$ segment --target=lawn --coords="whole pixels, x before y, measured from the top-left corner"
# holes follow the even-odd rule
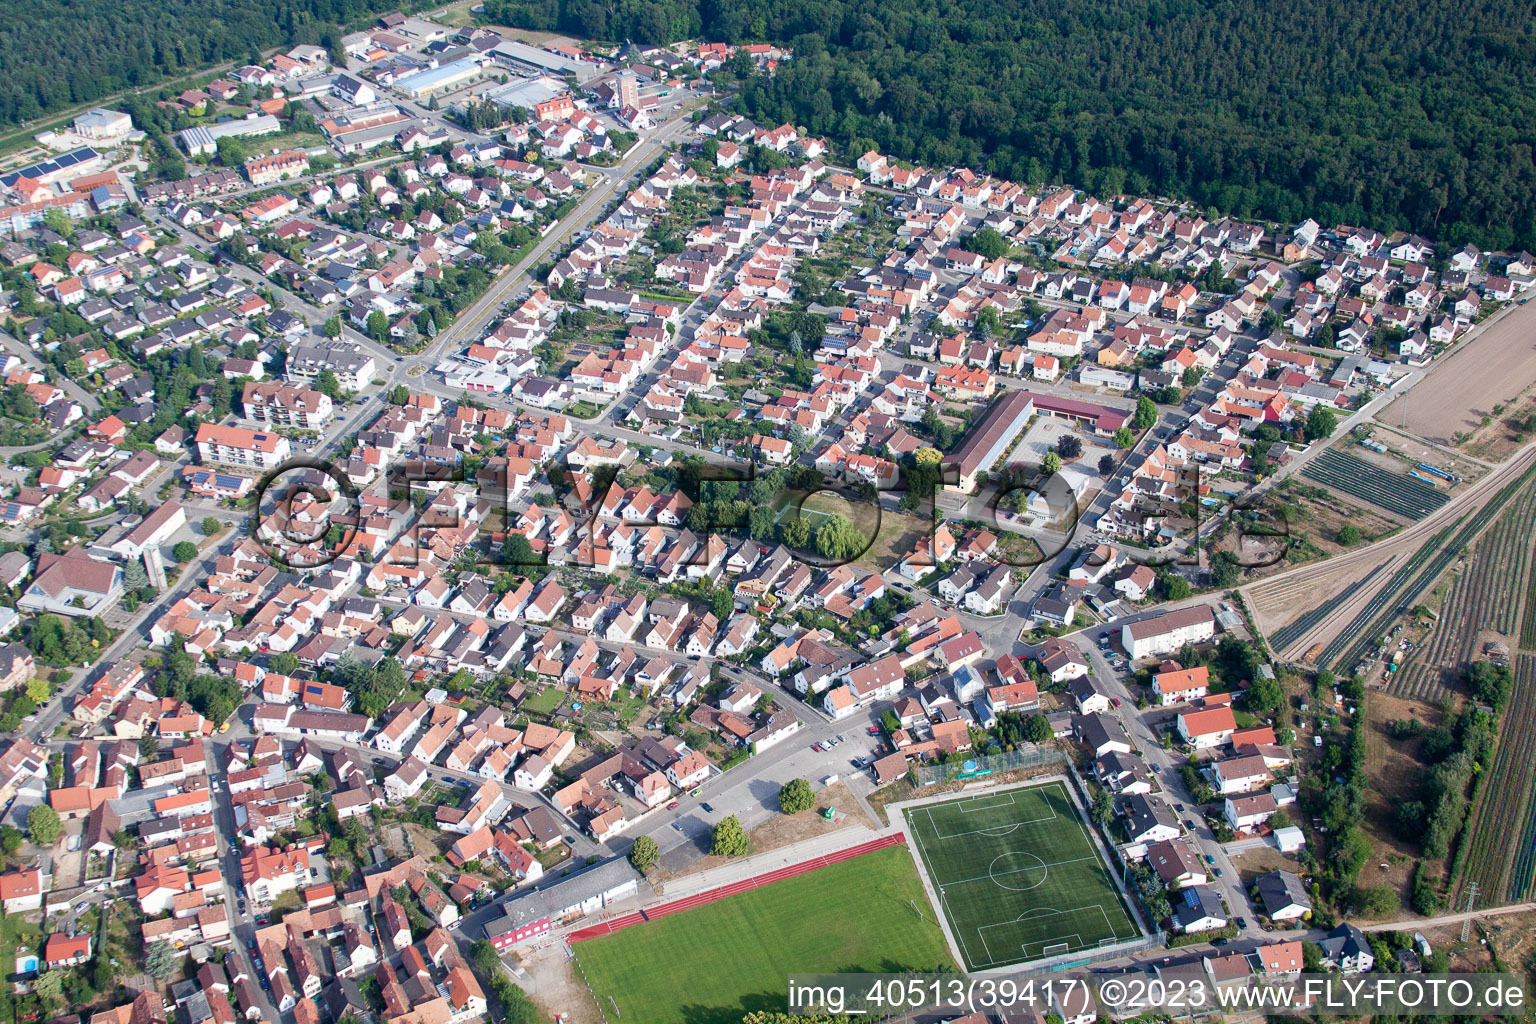
[[[29,952],[41,954],[43,937],[39,926],[26,920],[19,914],[5,915],[0,928],[0,957],[4,958],[2,962],[14,969],[16,955],[25,947]]]
[[[554,686],[550,686],[538,694],[526,697],[519,706],[517,710],[531,714],[540,714],[547,715],[553,712],[567,696],[566,691]]]
[[[1136,937],[1139,933],[1063,782],[985,794],[903,810],[929,878],[940,895],[942,907],[971,970],[996,968]]]
[[[630,1024],[738,1024],[747,1011],[784,1011],[788,975],[792,972],[868,972],[952,970],[954,966],[906,847],[895,846],[574,946],[575,954],[600,1006],[618,1011],[609,1019]],[[927,916],[918,918],[913,903]]]

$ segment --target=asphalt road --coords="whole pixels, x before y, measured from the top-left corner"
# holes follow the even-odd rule
[[[1184,762],[1174,751],[1164,749],[1153,724],[1168,720],[1172,713],[1157,709],[1144,714],[1140,712],[1122,674],[1116,671],[1096,643],[1100,627],[1074,635],[1078,645],[1087,655],[1101,690],[1120,701],[1110,714],[1121,723],[1133,745],[1152,769],[1165,799],[1183,826],[1186,821],[1194,821],[1195,829],[1184,828],[1194,852],[1203,860],[1214,858],[1214,868],[1220,871],[1222,877],[1211,877],[1208,881],[1219,893],[1233,917],[1246,917],[1247,925],[1239,937],[1247,939],[1266,939],[1271,936],[1261,927],[1241,885],[1239,875],[1222,844],[1218,843],[1203,814],[1185,785],[1179,771]]]

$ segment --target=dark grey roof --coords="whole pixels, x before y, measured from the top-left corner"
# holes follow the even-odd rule
[[[1267,915],[1272,916],[1277,912],[1294,905],[1298,905],[1311,910],[1312,904],[1299,877],[1292,873],[1283,871],[1276,871],[1259,878],[1256,882],[1259,897]]]

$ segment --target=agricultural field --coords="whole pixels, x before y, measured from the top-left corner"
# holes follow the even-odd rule
[[[1529,527],[1532,515],[1536,513],[1536,487],[1523,490],[1489,530],[1477,539],[1475,549],[1463,567],[1446,582],[1437,617],[1421,643],[1390,681],[1389,691],[1398,696],[1434,703],[1446,694],[1445,680],[1478,654],[1485,639],[1513,640],[1526,596],[1525,585],[1530,572],[1533,551]]]
[[[1524,601],[1524,612],[1521,622],[1519,646],[1522,650],[1531,651],[1536,651],[1536,573],[1532,573],[1527,585]]]
[[[1504,444],[1494,444],[1492,431],[1501,434],[1507,429],[1495,419],[1536,385],[1536,347],[1529,343],[1536,324],[1536,304],[1512,306],[1447,356],[1437,359],[1427,376],[1379,415],[1384,422],[1404,422],[1407,431],[1437,443],[1459,445],[1471,454],[1495,460],[1506,457],[1512,449]],[[1498,374],[1488,374],[1489,366],[1498,366]]]
[[[1302,637],[1333,610],[1335,604],[1347,601],[1359,588],[1368,584],[1385,567],[1383,562],[1364,576],[1351,582],[1336,594],[1334,600],[1319,603],[1269,636],[1269,643],[1275,651],[1282,652]]]
[[[791,972],[810,968],[828,972],[953,970],[953,962],[915,870],[911,852],[897,845],[575,945],[578,963],[600,1006],[617,1011],[610,1019],[628,1024],[736,1024],[751,1010],[783,1009],[786,978]]]
[[[1476,805],[1464,834],[1469,845],[1460,882],[1464,893],[1473,881],[1478,884],[1480,906],[1524,900],[1536,868],[1536,806],[1531,805],[1533,766],[1536,761],[1536,656],[1521,654],[1514,661],[1515,678],[1513,694],[1502,719],[1494,762],[1480,788]]]
[[[1515,853],[1504,898],[1511,903],[1529,899],[1536,870],[1536,801],[1531,798],[1532,751],[1527,750],[1524,760],[1512,760],[1512,772],[1525,775],[1527,784],[1525,813],[1517,838],[1511,833],[1504,836],[1506,841],[1514,840]],[[1515,660],[1516,689],[1525,702],[1519,709],[1519,728],[1527,745],[1532,735],[1536,733],[1536,724],[1532,720],[1536,713],[1531,694],[1536,692],[1536,658],[1521,653]],[[1510,715],[1517,713],[1512,709]]]
[[[1379,591],[1349,622],[1320,653],[1317,659],[1319,667],[1328,667],[1365,631],[1375,616],[1382,615],[1378,623],[1384,621],[1383,610],[1387,608],[1396,593],[1411,580],[1444,544],[1454,529],[1454,525],[1443,529],[1422,546],[1405,562],[1400,565]],[[1340,666],[1345,672],[1352,668],[1352,662]]]
[[[1382,589],[1323,650],[1317,662],[1321,666],[1332,666],[1336,673],[1351,674],[1355,666],[1385,634],[1392,621],[1402,612],[1412,609],[1452,563],[1464,553],[1490,523],[1501,514],[1510,501],[1527,490],[1536,476],[1536,469],[1527,469],[1521,476],[1503,487],[1478,510],[1438,533],[1392,576]]]
[[[1488,465],[1482,461],[1460,454],[1457,450],[1431,444],[1415,436],[1398,430],[1379,420],[1364,428],[1357,428],[1346,440],[1342,440],[1335,446],[1368,461],[1374,461],[1391,471],[1402,471],[1422,463],[1426,463],[1459,476],[1464,483],[1474,482],[1488,471]],[[1368,439],[1387,448],[1387,453],[1377,453],[1357,443],[1349,442]]]
[[[1422,519],[1450,500],[1443,490],[1403,474],[1390,473],[1370,462],[1350,454],[1326,448],[1302,470],[1302,476],[1407,520]]]

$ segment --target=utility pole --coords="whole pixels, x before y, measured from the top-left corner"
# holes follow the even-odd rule
[[[1465,912],[1470,915],[1474,911],[1478,893],[1478,882],[1474,880],[1470,883],[1467,894]],[[1473,918],[1469,916],[1464,920],[1461,935],[1461,942],[1466,943],[1469,939]]]

